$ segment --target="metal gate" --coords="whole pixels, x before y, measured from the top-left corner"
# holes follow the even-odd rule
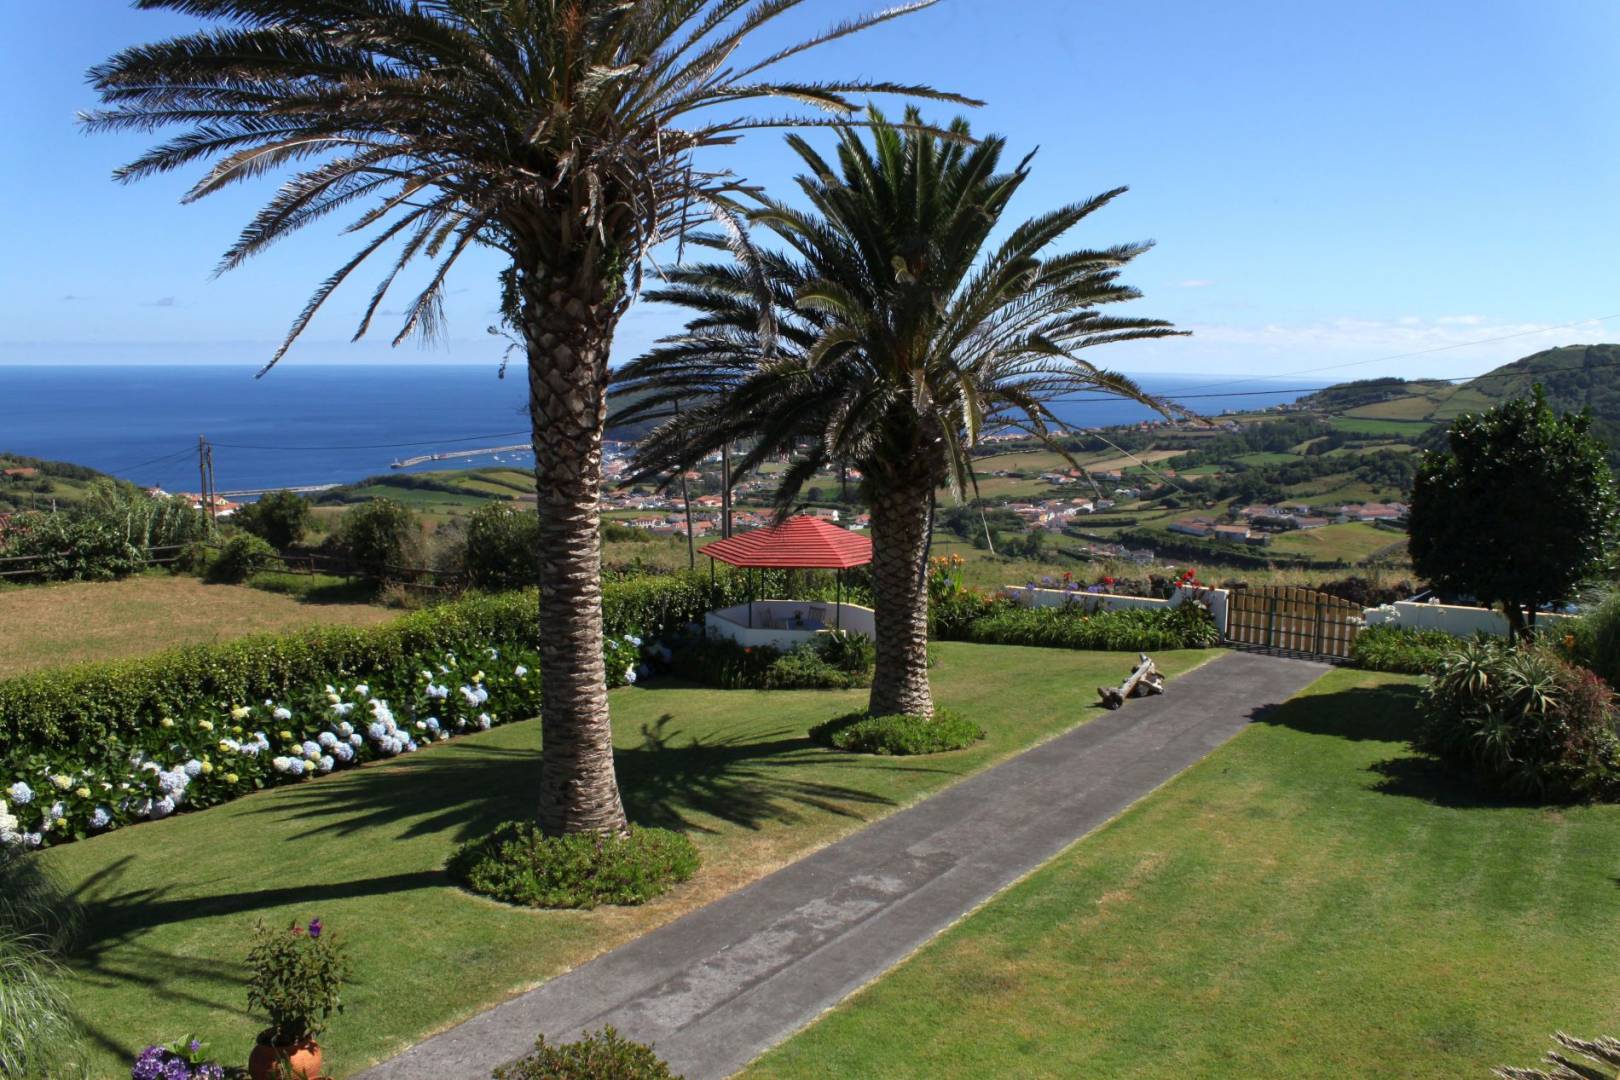
[[[1229,599],[1226,639],[1229,643],[1338,658],[1349,658],[1353,642],[1360,628],[1361,607],[1338,597],[1302,588],[1285,586],[1268,586],[1231,592]]]

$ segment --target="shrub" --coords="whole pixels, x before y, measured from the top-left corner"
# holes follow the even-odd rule
[[[636,905],[662,894],[673,885],[691,878],[700,863],[696,848],[684,834],[658,828],[632,828],[626,836],[618,837],[587,833],[548,837],[533,822],[507,822],[485,837],[463,844],[452,856],[446,868],[450,876],[470,891],[519,906],[554,908],[593,908],[602,904]]]
[[[0,765],[30,752],[97,746],[155,728],[161,720],[207,715],[223,702],[255,702],[339,680],[383,682],[409,678],[418,668],[417,657],[449,651],[473,655],[484,646],[534,648],[538,597],[533,590],[490,596],[470,596],[370,628],[332,627],[183,648],[136,659],[83,665],[0,680]],[[741,594],[741,578],[721,577],[712,592],[707,575],[685,573],[612,582],[604,586],[604,628],[610,639],[653,638],[687,626],[713,606],[732,602]]]
[[[362,574],[379,581],[397,577],[408,568],[419,566],[423,557],[421,528],[416,514],[407,507],[390,499],[378,498],[351,508],[343,514],[335,534],[334,544]]]
[[[809,734],[812,740],[833,748],[852,752],[900,756],[938,753],[964,748],[985,737],[983,728],[950,710],[937,709],[933,718],[904,714],[873,716],[864,711],[847,714],[811,728]]]
[[[876,651],[875,641],[865,635],[842,630],[835,630],[818,636],[814,644],[815,650],[825,663],[841,671],[851,673],[870,673],[875,665]]]
[[[0,1076],[28,1080],[84,1075],[81,1038],[73,1021],[69,1002],[60,985],[57,960],[71,945],[78,922],[78,907],[70,895],[39,863],[0,838]],[[4,805],[0,803],[0,834],[12,829]]]
[[[352,969],[342,946],[317,918],[304,927],[295,922],[284,928],[271,929],[260,920],[254,928],[254,941],[246,960],[250,974],[247,992],[248,1007],[264,1014],[270,1022],[265,1034],[271,1043],[284,1046],[308,1038],[318,1038],[330,1016],[343,1012],[341,990]]]
[[[243,533],[226,540],[218,556],[208,568],[207,575],[209,580],[220,583],[240,583],[262,570],[269,569],[278,563],[276,550],[265,540],[251,533]]]
[[[27,566],[38,581],[107,581],[125,577],[144,568],[145,562],[140,550],[129,542],[122,531],[97,518],[73,513],[31,513],[16,515],[0,547],[0,553],[10,557],[32,557]]]
[[[998,603],[990,613],[968,623],[964,638],[977,643],[1138,652],[1171,649],[1210,647],[1218,643],[1220,635],[1207,608],[1191,603],[1169,608],[1104,611],[1089,615],[1080,604],[1029,609],[1013,603]]]
[[[1462,766],[1487,784],[1516,796],[1561,799],[1615,798],[1620,795],[1620,739],[1616,739],[1614,694],[1594,672],[1568,664],[1546,647],[1516,646],[1499,640],[1481,639],[1457,645],[1443,660],[1423,695],[1424,722],[1416,745]]]
[[[1563,633],[1562,641],[1575,662],[1594,671],[1608,681],[1611,686],[1620,686],[1620,589],[1608,593],[1582,610],[1578,617],[1564,622],[1560,627]]]
[[[1444,658],[1456,648],[1459,639],[1443,631],[1416,629],[1394,625],[1377,625],[1363,628],[1354,641],[1351,652],[1351,664],[1368,670],[1417,674],[1431,674],[1437,671]]]
[[[479,508],[468,518],[461,560],[469,584],[476,588],[499,590],[538,585],[539,520],[536,512],[519,508],[510,503],[494,503]]]
[[[682,1080],[647,1046],[624,1039],[609,1025],[572,1043],[551,1046],[542,1035],[537,1039],[534,1054],[494,1071],[494,1080]]]
[[[313,520],[311,505],[307,499],[291,491],[281,490],[264,495],[256,502],[244,505],[230,518],[233,524],[262,539],[277,551],[284,552],[302,540]]]
[[[723,689],[848,689],[869,685],[875,659],[875,646],[866,636],[838,632],[818,635],[817,639],[786,652],[769,646],[746,647],[728,638],[688,636],[672,644],[669,666],[676,675]]]

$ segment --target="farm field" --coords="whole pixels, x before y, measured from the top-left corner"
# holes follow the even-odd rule
[[[1536,1062],[1555,1029],[1591,1036],[1620,1029],[1620,942],[1615,927],[1613,851],[1620,845],[1620,806],[1552,807],[1498,803],[1409,749],[1417,680],[1341,668],[1109,824],[1078,843],[743,1073],[746,1080],[1068,1077],[1174,1080],[1195,1077],[1276,1080],[1321,1076],[1439,1080],[1489,1076],[1492,1065]]]
[[[0,677],[82,662],[122,659],[178,646],[223,641],[252,634],[322,625],[373,625],[398,614],[376,605],[360,603],[304,603],[292,597],[243,586],[206,584],[196,578],[155,571],[114,582],[65,583],[0,590],[0,626],[5,627],[5,647],[0,650]]]
[[[1402,534],[1379,529],[1369,524],[1352,522],[1313,529],[1292,531],[1274,535],[1268,547],[1279,554],[1298,555],[1321,561],[1338,559],[1348,563],[1359,562],[1384,549],[1404,544],[1405,538]]]
[[[539,721],[515,723],[402,758],[51,849],[41,856],[87,906],[87,941],[69,961],[71,1001],[93,1040],[95,1076],[128,1075],[128,1059],[157,1033],[204,1031],[224,1057],[244,1058],[258,1026],[241,1008],[241,954],[256,919],[278,924],[318,914],[330,931],[343,937],[358,967],[340,1015],[323,1038],[331,1073],[341,1076],[727,892],[952,782],[1101,713],[1091,687],[1115,680],[1129,655],[942,643],[933,677],[938,699],[983,724],[989,738],[969,749],[921,760],[840,754],[809,742],[807,727],[865,702],[866,692],[717,691],[664,680],[612,692],[618,773],[632,822],[687,830],[705,857],[697,878],[643,907],[542,912],[496,905],[458,890],[444,875],[444,860],[459,843],[505,820],[532,815],[540,749]],[[1177,675],[1220,653],[1214,650],[1157,654],[1160,666]]]
[[[1405,440],[1411,440],[1419,436],[1432,425],[1426,421],[1416,421],[1392,419],[1377,419],[1345,415],[1333,417],[1330,422],[1335,429],[1353,435],[1384,436],[1393,436]]]

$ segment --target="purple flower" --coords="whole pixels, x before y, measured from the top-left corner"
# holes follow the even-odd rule
[[[198,1053],[202,1048],[202,1043],[197,1038],[193,1038],[189,1041],[188,1048],[192,1055]]]
[[[192,1075],[189,1066],[182,1058],[172,1055],[165,1065],[161,1074],[162,1080],[192,1080]]]
[[[131,1074],[132,1080],[163,1080],[164,1060],[168,1053],[161,1047],[153,1045],[143,1050],[132,1067]]]
[[[308,932],[311,939],[319,939],[323,929],[322,923],[319,917],[311,920],[308,927]]]

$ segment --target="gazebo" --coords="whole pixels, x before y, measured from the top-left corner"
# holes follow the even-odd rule
[[[745,609],[740,606],[709,613],[707,623],[710,630],[746,644],[768,644],[791,647],[829,629],[844,629],[847,614],[850,630],[872,636],[871,609],[843,603],[843,571],[872,562],[872,541],[815,516],[795,515],[777,526],[753,530],[709,544],[701,552],[711,558],[711,576],[716,560],[747,571],[750,597]],[[826,605],[812,602],[769,599],[755,602],[753,570],[759,569],[831,569],[838,572],[832,627],[825,625]],[[757,616],[756,608],[763,608],[763,623]],[[746,623],[738,621],[746,613]]]

